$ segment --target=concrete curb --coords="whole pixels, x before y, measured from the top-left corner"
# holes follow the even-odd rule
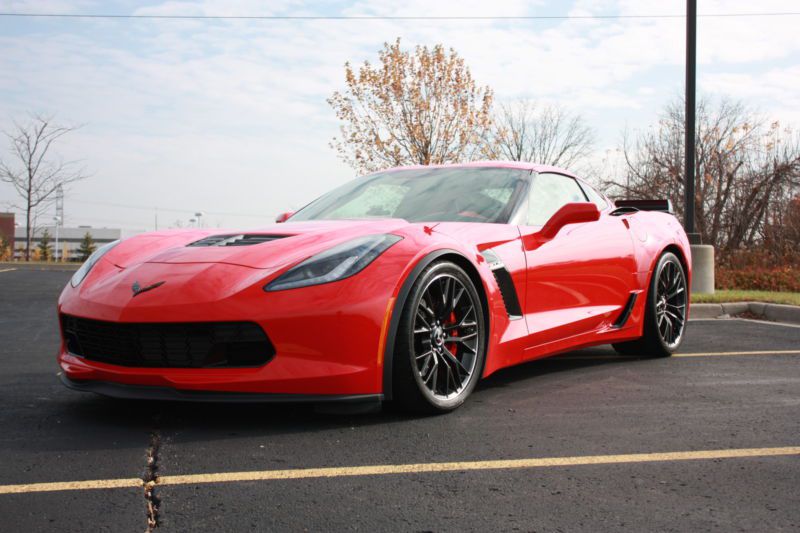
[[[706,318],[726,318],[748,312],[760,318],[772,321],[796,324],[800,324],[800,306],[767,303],[761,302],[734,302],[730,303],[704,303],[690,304],[690,318],[701,319]]]
[[[59,271],[75,272],[79,267],[80,269],[81,263],[38,263],[16,262],[0,262],[0,270],[8,269],[21,270]]]

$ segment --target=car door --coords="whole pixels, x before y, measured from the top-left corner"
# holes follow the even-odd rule
[[[535,237],[552,215],[567,203],[590,201],[580,185],[573,177],[555,173],[540,173],[535,176],[529,193],[527,225],[520,227],[525,250],[527,274],[527,287],[525,317],[530,334],[530,346],[538,346],[588,332],[613,322],[621,313],[635,288],[635,262],[633,244],[627,226],[618,217],[612,216],[607,206],[602,209],[599,220],[565,225],[553,238],[543,242]]]

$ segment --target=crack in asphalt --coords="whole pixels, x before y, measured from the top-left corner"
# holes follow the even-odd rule
[[[145,533],[151,533],[159,526],[159,510],[161,502],[156,493],[155,487],[158,475],[159,461],[159,454],[161,438],[157,423],[159,418],[155,416],[154,421],[156,424],[150,435],[150,440],[146,456],[146,468],[142,478],[143,482],[143,493],[146,504],[147,522]]]

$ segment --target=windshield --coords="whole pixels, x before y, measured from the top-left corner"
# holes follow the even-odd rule
[[[378,218],[401,218],[411,222],[439,221],[504,223],[508,221],[531,171],[522,169],[481,167],[449,167],[393,171],[375,174],[354,180],[336,189],[316,200],[293,215],[288,221]]]

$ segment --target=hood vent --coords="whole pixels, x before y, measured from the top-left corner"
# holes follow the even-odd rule
[[[251,234],[235,234],[233,235],[218,235],[210,236],[194,242],[187,245],[187,247],[200,247],[223,246],[247,246],[259,244],[286,237],[287,235]]]

